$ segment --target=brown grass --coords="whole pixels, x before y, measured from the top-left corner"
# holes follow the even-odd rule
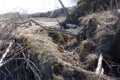
[[[80,21],[82,18],[82,24],[88,24],[91,19],[95,19],[98,24],[105,24],[103,25],[115,24],[118,20],[118,18],[113,12],[109,11],[106,11],[98,13],[93,13],[83,17],[79,18]]]
[[[43,30],[41,33],[40,30],[43,29],[37,26],[33,26],[33,27],[23,30],[19,36],[19,38],[24,37],[27,39],[27,45],[31,47],[32,47],[33,51],[38,54],[38,57],[43,54],[45,53],[49,53],[49,55],[52,55],[56,57],[57,58],[61,58],[62,56],[57,48],[57,44],[53,43],[52,39],[48,36],[47,32]]]

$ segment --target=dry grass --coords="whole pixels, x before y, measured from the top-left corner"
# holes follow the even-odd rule
[[[44,53],[46,53],[46,52],[50,54],[50,55],[54,55],[55,57],[60,58],[62,57],[58,49],[57,50],[57,45],[55,43],[54,44],[52,40],[48,35],[46,31],[42,30],[43,29],[38,26],[33,26],[33,27],[23,30],[19,36],[20,37],[18,38],[23,37],[27,39],[27,45],[31,47],[32,47],[33,51],[36,53],[38,53],[38,57]]]
[[[17,60],[14,60],[13,61],[11,65],[11,63],[7,64],[7,67],[8,69],[10,65],[10,69],[7,71],[10,72],[11,72],[11,69],[17,69],[19,66],[21,70],[22,69],[20,73],[19,74],[19,70],[16,71],[18,76],[17,75],[17,79],[21,78],[19,79],[26,80],[31,79],[32,75],[36,78],[33,79],[38,80],[42,79],[41,80],[45,79],[46,80],[50,79],[57,80],[75,79],[87,80],[87,77],[93,79],[94,73],[82,69],[82,68],[94,71],[95,67],[95,62],[97,58],[97,55],[91,54],[90,56],[89,53],[94,53],[91,49],[95,47],[95,45],[92,41],[88,40],[86,40],[82,41],[80,47],[79,46],[80,52],[80,54],[76,54],[76,56],[79,56],[78,61],[74,60],[74,54],[72,54],[68,51],[64,50],[65,51],[61,52],[58,50],[58,45],[54,43],[52,39],[48,35],[47,31],[42,28],[42,27],[34,25],[28,28],[20,28],[22,27],[16,28],[17,35],[16,33],[15,38],[15,44],[14,42],[11,50],[10,48],[10,53],[8,56],[10,55],[10,60],[15,58]],[[88,23],[90,19],[96,18],[97,22],[102,24],[102,22],[101,22],[103,18],[97,18],[98,14],[96,14],[92,16],[87,16],[85,20],[83,20],[83,23]],[[59,38],[58,42],[59,41],[63,41],[64,44],[64,39],[61,34],[61,36],[58,36]],[[82,55],[85,59],[84,62],[80,64],[80,59]],[[77,41],[73,39],[73,42],[71,39],[70,42],[72,43],[68,43],[69,45],[67,46],[73,45],[74,41],[75,43]],[[9,74],[11,78],[15,78],[10,75],[15,75],[11,73]],[[15,61],[17,61],[17,63],[16,62],[15,67],[13,67]],[[21,67],[20,67],[23,63],[25,65]],[[29,78],[26,78],[27,76],[28,73]],[[70,78],[66,78],[66,74],[68,77]],[[84,66],[81,68],[80,68],[81,66],[80,65]],[[16,56],[15,55],[19,54],[20,55]],[[21,75],[21,73],[24,73],[24,74]],[[4,73],[5,77],[7,76]],[[18,53],[17,52],[17,50],[19,50]],[[5,69],[0,69],[3,70]],[[105,22],[104,24],[106,24]],[[14,52],[15,50],[16,52]],[[6,67],[5,65],[4,67]],[[5,70],[7,70],[6,68]],[[19,76],[20,74],[21,76]],[[6,59],[7,61],[7,58]],[[17,68],[16,66],[17,65]],[[23,69],[23,72],[22,71]],[[16,78],[16,75],[15,76]],[[51,78],[52,77],[54,78]],[[37,79],[38,78],[40,79]]]
[[[118,20],[118,18],[113,12],[109,11],[106,11],[98,13],[93,13],[88,15],[84,17],[79,18],[80,21],[82,18],[82,23],[84,24],[88,24],[91,19],[95,19],[95,21],[99,24],[110,25],[115,24]]]
[[[111,35],[112,37],[115,33],[115,28],[116,30],[117,26],[114,26],[118,23],[118,19],[119,20],[117,15],[114,14],[114,12],[109,11],[105,11],[103,12],[90,14],[86,16],[80,18],[78,19],[82,21],[80,22],[84,25],[88,25],[87,26],[91,27],[92,30],[92,27],[95,27],[97,29],[95,30],[94,31],[92,34],[96,40],[97,40],[106,35]],[[94,26],[89,26],[91,25],[89,24],[94,24]]]
[[[87,53],[93,53],[90,51],[93,51],[94,53],[95,47],[96,46],[94,42],[89,40],[83,40],[80,45],[79,50],[80,48],[80,56],[83,55],[85,55],[85,53],[89,54]]]

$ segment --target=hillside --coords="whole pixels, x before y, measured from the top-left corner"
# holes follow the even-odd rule
[[[35,18],[38,17],[48,17],[52,18],[59,17],[65,17],[66,16],[62,8],[58,9],[57,9],[53,11],[51,11],[39,13],[30,14],[30,16]],[[75,7],[68,7],[70,8],[66,8],[69,13],[71,12],[71,10]]]

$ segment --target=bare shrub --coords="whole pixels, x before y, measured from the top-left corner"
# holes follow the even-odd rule
[[[3,80],[16,80],[14,79],[21,80],[40,80],[41,78],[40,79],[40,74],[37,74],[41,72],[40,71],[34,60],[31,56],[33,56],[30,47],[26,46],[26,39],[22,38],[23,39],[17,39],[16,36],[18,34],[17,32],[17,28],[20,27],[21,24],[22,24],[26,25],[25,24],[23,20],[23,16],[22,18],[21,15],[17,13],[17,15],[15,15],[11,17],[11,16],[6,20],[1,21],[1,25],[2,25],[0,33],[0,52],[1,50],[0,59],[0,79]],[[20,25],[18,25],[19,23]]]

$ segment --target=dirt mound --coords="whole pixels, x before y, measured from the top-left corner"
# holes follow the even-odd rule
[[[94,13],[83,17],[81,17],[81,24],[82,24],[82,26],[84,25],[84,28],[81,27],[83,32],[82,33],[81,32],[78,35],[80,37],[79,40],[80,41],[82,35],[82,37],[85,37],[83,38],[82,42],[80,42],[80,48],[79,48],[79,51],[81,51],[80,54],[81,55],[80,59],[83,61],[84,64],[81,65],[85,65],[85,64],[88,64],[89,66],[86,68],[85,67],[82,67],[86,69],[92,70],[92,69],[95,69],[95,67],[92,67],[90,65],[92,61],[92,66],[94,65],[95,66],[96,64],[95,64],[96,62],[93,62],[93,61],[96,61],[95,59],[98,59],[98,58],[94,58],[92,59],[93,61],[90,60],[92,57],[86,57],[89,56],[91,54],[91,55],[94,54],[95,55],[96,54],[97,57],[99,54],[102,54],[103,55],[103,64],[102,64],[104,69],[104,72],[106,75],[109,75],[109,76],[114,76],[119,78],[119,69],[118,69],[118,66],[119,66],[119,57],[118,56],[120,56],[118,52],[119,52],[118,47],[120,46],[116,44],[119,44],[118,40],[119,40],[118,37],[119,37],[119,18],[113,12],[102,12],[102,13],[95,13],[95,14]],[[114,67],[114,66],[112,66],[112,64],[116,64],[117,63],[118,65],[117,65]],[[116,50],[118,50],[116,54]],[[110,63],[110,62],[114,62],[114,63]],[[118,55],[116,56],[116,55]],[[117,45],[117,46],[116,45]],[[115,49],[115,50],[114,50]],[[81,54],[82,54],[82,55]],[[99,60],[98,61],[99,61]],[[87,61],[88,61],[88,62]],[[91,62],[90,62],[91,61]],[[94,63],[94,64],[93,63]]]
[[[93,1],[85,0],[79,0],[77,5],[70,14],[71,15],[67,16],[66,20],[63,22],[64,27],[66,23],[67,24],[75,24],[80,25],[79,22],[79,20],[78,19],[83,16],[87,16],[85,15],[90,14],[96,12],[100,12],[105,10],[109,10],[110,9],[110,5],[111,5],[109,0],[91,0]],[[116,4],[114,0],[112,3],[112,7],[115,8],[116,6]]]

